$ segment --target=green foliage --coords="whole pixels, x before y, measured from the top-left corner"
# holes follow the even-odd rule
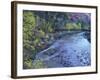
[[[76,30],[74,29],[80,30],[81,28],[81,24],[80,23],[76,24],[77,23],[67,23],[65,27],[66,27],[66,29],[70,31],[71,30]]]
[[[33,64],[33,68],[46,68],[46,65],[42,62],[44,61],[39,60],[35,60]]]
[[[24,41],[23,39],[23,44],[25,48],[30,49],[31,48],[30,43],[31,45],[31,39],[33,35],[32,36],[32,31],[35,27],[35,22],[36,24],[35,19],[35,17],[33,13],[29,11],[28,12],[24,11],[26,12],[23,12],[23,37]]]
[[[41,68],[46,68],[46,65],[42,62],[44,61],[38,60],[34,60],[34,64],[33,61],[30,59],[26,60],[24,62],[24,69],[31,69],[36,68],[34,69]]]
[[[25,60],[24,63],[24,69],[32,69],[33,68],[33,64],[31,59],[27,59],[29,60]]]

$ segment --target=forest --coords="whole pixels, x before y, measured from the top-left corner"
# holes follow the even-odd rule
[[[30,69],[45,68],[64,67],[84,66],[90,65],[90,50],[91,36],[90,38],[91,30],[91,14],[89,13],[84,13],[66,12],[59,12],[41,11],[37,11],[23,10],[23,55],[23,69]],[[76,55],[77,53],[81,54],[85,59],[86,57],[86,61],[84,61],[79,57],[81,56],[77,55],[77,59],[75,56],[72,55]],[[80,47],[80,43],[82,45],[81,41],[84,43],[82,47]],[[70,50],[69,46],[70,48],[71,46],[72,50]],[[74,52],[72,52],[73,49]],[[81,50],[80,52],[78,51]],[[70,57],[71,55],[71,58],[68,57]],[[86,46],[86,50],[85,48]],[[76,63],[75,61],[76,59]],[[85,44],[87,45],[84,45]]]

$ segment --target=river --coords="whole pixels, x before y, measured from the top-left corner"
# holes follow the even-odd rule
[[[43,61],[48,68],[61,67],[72,67],[83,66],[87,66],[91,65],[91,53],[90,55],[91,51],[91,47],[90,42],[82,35],[86,32],[82,32],[74,34],[73,34],[69,37],[70,36],[66,35],[60,39],[55,41],[51,46],[44,50],[40,52],[36,55],[36,59],[34,60],[39,60]]]

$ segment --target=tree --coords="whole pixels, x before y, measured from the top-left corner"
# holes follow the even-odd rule
[[[30,46],[32,42],[32,40],[31,40],[33,36],[32,37],[33,32],[32,31],[35,27],[35,15],[30,11],[24,11],[23,14],[23,46],[28,49],[31,49],[29,48],[34,49],[33,45],[32,47]]]

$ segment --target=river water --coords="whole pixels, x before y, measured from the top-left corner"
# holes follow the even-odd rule
[[[48,68],[61,67],[70,67],[85,66],[90,66],[91,64],[91,53],[90,55],[91,51],[91,46],[89,41],[85,38],[84,38],[83,34],[86,32],[79,32],[81,33],[72,34],[69,38],[68,35],[66,35],[60,39],[55,41],[51,46],[44,50],[40,52],[36,55],[36,60],[40,60],[43,61]]]

